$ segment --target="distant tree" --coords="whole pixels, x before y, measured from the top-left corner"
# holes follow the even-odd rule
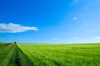
[[[14,43],[15,44],[16,44],[15,40]]]

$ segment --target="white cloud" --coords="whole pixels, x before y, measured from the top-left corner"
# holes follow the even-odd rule
[[[100,37],[96,37],[94,38],[100,39]]]
[[[85,7],[84,10],[87,10],[88,8],[89,7]]]
[[[79,39],[77,37],[73,37],[72,39]]]
[[[73,20],[76,20],[77,18],[78,17],[74,17]]]
[[[58,38],[53,38],[53,40],[58,40]]]
[[[3,33],[9,32],[10,33],[23,32],[30,30],[38,30],[37,27],[30,27],[22,26],[19,24],[15,24],[11,23],[7,24],[3,23],[0,23],[0,32]]]

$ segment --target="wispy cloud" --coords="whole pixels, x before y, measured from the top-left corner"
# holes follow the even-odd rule
[[[73,0],[74,2],[78,2],[78,0]]]
[[[5,38],[0,38],[0,39],[4,39]]]
[[[2,33],[6,33],[6,32],[10,33],[23,32],[30,30],[38,30],[37,27],[30,27],[22,26],[19,24],[15,24],[11,23],[7,24],[3,23],[0,23],[0,32]]]
[[[12,35],[8,35],[6,36],[10,36]]]
[[[77,37],[73,37],[72,39],[79,39]]]
[[[85,7],[84,10],[87,10],[88,8],[89,7]]]
[[[53,40],[58,40],[58,38],[53,38]]]
[[[78,17],[74,17],[73,20],[76,20],[77,18]]]
[[[100,37],[96,37],[94,38],[100,39]]]

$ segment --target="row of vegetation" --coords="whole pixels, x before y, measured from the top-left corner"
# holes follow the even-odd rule
[[[32,66],[33,64],[28,58],[20,49],[21,48],[18,48],[15,42],[14,43],[10,44],[12,43],[0,43],[0,66]]]
[[[10,60],[11,56],[14,46],[13,44],[4,43],[0,43],[0,66],[7,66]]]

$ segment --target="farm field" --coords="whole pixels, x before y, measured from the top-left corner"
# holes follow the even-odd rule
[[[0,66],[7,66],[9,63],[12,56],[12,55],[14,48],[14,44],[2,43],[0,43]]]
[[[0,43],[0,66],[100,66],[100,45],[99,43],[95,43],[81,44],[38,44],[34,43],[29,44],[25,43],[24,44],[20,43],[16,44],[4,43]]]
[[[23,52],[18,48],[16,44],[4,43],[0,43],[0,66],[32,66],[33,64],[31,62]]]
[[[29,59],[30,59],[33,65],[34,66],[100,66],[100,43],[96,43],[80,44],[28,44],[24,43],[26,44],[19,44],[21,43],[17,44],[17,45],[28,58]]]

